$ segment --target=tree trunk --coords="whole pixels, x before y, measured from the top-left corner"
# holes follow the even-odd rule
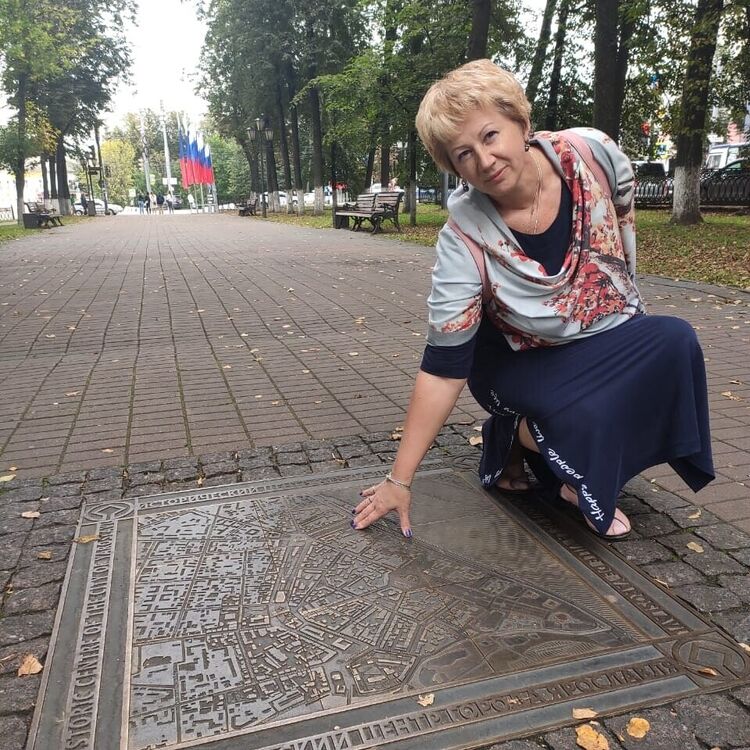
[[[417,153],[418,143],[416,130],[412,128],[409,132],[408,137],[409,167],[409,180],[408,189],[410,201],[410,222],[410,226],[417,226]]]
[[[285,184],[284,186],[287,194],[287,198],[286,213],[293,213],[293,201],[291,191],[292,184],[291,169],[286,126],[285,114],[281,86],[280,77],[277,73],[276,92],[276,102],[280,139],[280,151]]]
[[[324,211],[324,178],[323,171],[324,167],[321,114],[319,91],[315,86],[309,88],[310,113],[312,124],[313,147],[312,152],[312,169],[314,188],[314,195],[313,215],[321,215]],[[310,51],[308,71],[310,81],[317,76],[317,63],[314,56],[314,30],[312,20],[307,20],[306,25],[306,33]]]
[[[50,200],[52,205],[56,210],[58,207],[57,175],[56,162],[56,158],[54,154],[48,155],[48,166],[50,190]]]
[[[618,25],[618,0],[596,0],[596,15],[594,49],[594,81],[593,126],[616,140],[620,122],[616,119],[616,109],[613,105],[613,93],[616,89]]]
[[[569,7],[569,0],[562,0],[558,16],[558,25],[555,40],[555,48],[553,66],[550,81],[548,104],[545,119],[545,129],[550,130],[555,130],[557,126],[557,115],[562,63],[567,26]]]
[[[625,94],[627,73],[629,61],[630,44],[635,28],[635,19],[628,4],[622,4],[620,11],[620,26],[616,65],[615,86],[613,100],[613,118],[617,125],[617,131],[612,135],[618,142]]]
[[[373,143],[368,152],[368,157],[366,167],[364,186],[364,191],[368,191],[372,183],[374,165],[377,148]],[[374,140],[374,133],[373,138]]]
[[[267,186],[269,197],[270,210],[273,212],[280,212],[279,190],[277,170],[273,143],[264,141],[265,145],[265,151]]]
[[[66,161],[66,154],[62,136],[58,140],[56,152],[56,165],[58,188],[58,202],[59,206],[58,210],[61,215],[71,215],[70,194],[68,184],[68,179]]]
[[[695,224],[701,222],[700,205],[700,168],[703,156],[703,143],[705,135],[709,87],[718,33],[723,7],[723,0],[699,0],[693,25],[681,100],[679,118],[676,130],[677,144],[673,207],[671,221],[680,224]]]
[[[335,219],[335,214],[337,206],[337,191],[336,186],[338,182],[337,173],[336,152],[337,150],[335,141],[331,143],[330,168],[332,192],[332,218]]]
[[[19,225],[23,225],[23,214],[25,210],[24,198],[25,180],[25,160],[26,124],[26,89],[27,83],[25,74],[21,74],[19,78],[17,132],[18,137],[17,144],[17,152],[13,164],[13,170],[15,179],[17,219]]]
[[[489,26],[492,8],[492,0],[471,0],[472,22],[468,43],[467,58],[468,61],[486,58],[487,54],[487,45]]]
[[[557,0],[547,0],[543,16],[539,39],[535,51],[528,82],[525,93],[527,98],[533,107],[541,80],[542,71],[550,39],[552,18],[556,7]]]
[[[40,157],[40,164],[42,173],[43,189],[43,198],[46,204],[50,197],[48,172],[47,167],[47,154],[42,153]]]
[[[299,132],[298,111],[296,106],[292,105],[290,109],[291,138],[292,142],[294,185],[294,189],[297,200],[297,211],[301,216],[304,212],[304,192],[302,188],[301,158]],[[296,78],[294,70],[290,62],[285,65],[285,75],[290,102],[296,96]]]

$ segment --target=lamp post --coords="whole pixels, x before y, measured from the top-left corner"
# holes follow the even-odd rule
[[[248,134],[252,142],[257,145],[260,169],[262,194],[261,197],[261,204],[262,216],[265,218],[267,214],[266,195],[266,176],[263,164],[263,149],[272,143],[273,139],[273,130],[269,124],[267,124],[264,117],[255,118],[255,127],[248,128]]]

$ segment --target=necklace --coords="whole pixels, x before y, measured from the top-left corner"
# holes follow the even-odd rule
[[[539,206],[541,189],[542,177],[541,169],[538,161],[533,151],[531,151],[530,154],[535,165],[537,173],[537,184],[534,199],[531,207],[529,221],[530,228],[533,221],[533,230],[532,234],[537,234],[539,219]]]

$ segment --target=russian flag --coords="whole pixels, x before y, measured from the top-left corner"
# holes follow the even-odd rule
[[[206,164],[208,183],[212,185],[215,181],[215,177],[213,168],[212,163],[212,159],[211,154],[210,145],[206,144],[205,148]]]
[[[178,137],[179,159],[182,181],[182,186],[185,190],[195,183],[195,178],[190,155],[190,138],[189,131],[183,130],[182,124],[178,119]]]
[[[189,134],[189,153],[188,157],[189,167],[191,171],[192,181],[193,184],[200,184],[200,166],[196,134]]]

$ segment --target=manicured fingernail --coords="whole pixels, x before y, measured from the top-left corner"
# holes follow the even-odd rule
[[[353,529],[357,529],[356,523],[353,520],[350,525]]]
[[[413,534],[411,529],[407,529],[404,533],[404,536],[407,538],[412,538]]]
[[[355,508],[351,510],[351,513],[354,514],[356,513],[356,508]]]
[[[362,491],[358,493],[360,497],[364,497],[364,493]]]

